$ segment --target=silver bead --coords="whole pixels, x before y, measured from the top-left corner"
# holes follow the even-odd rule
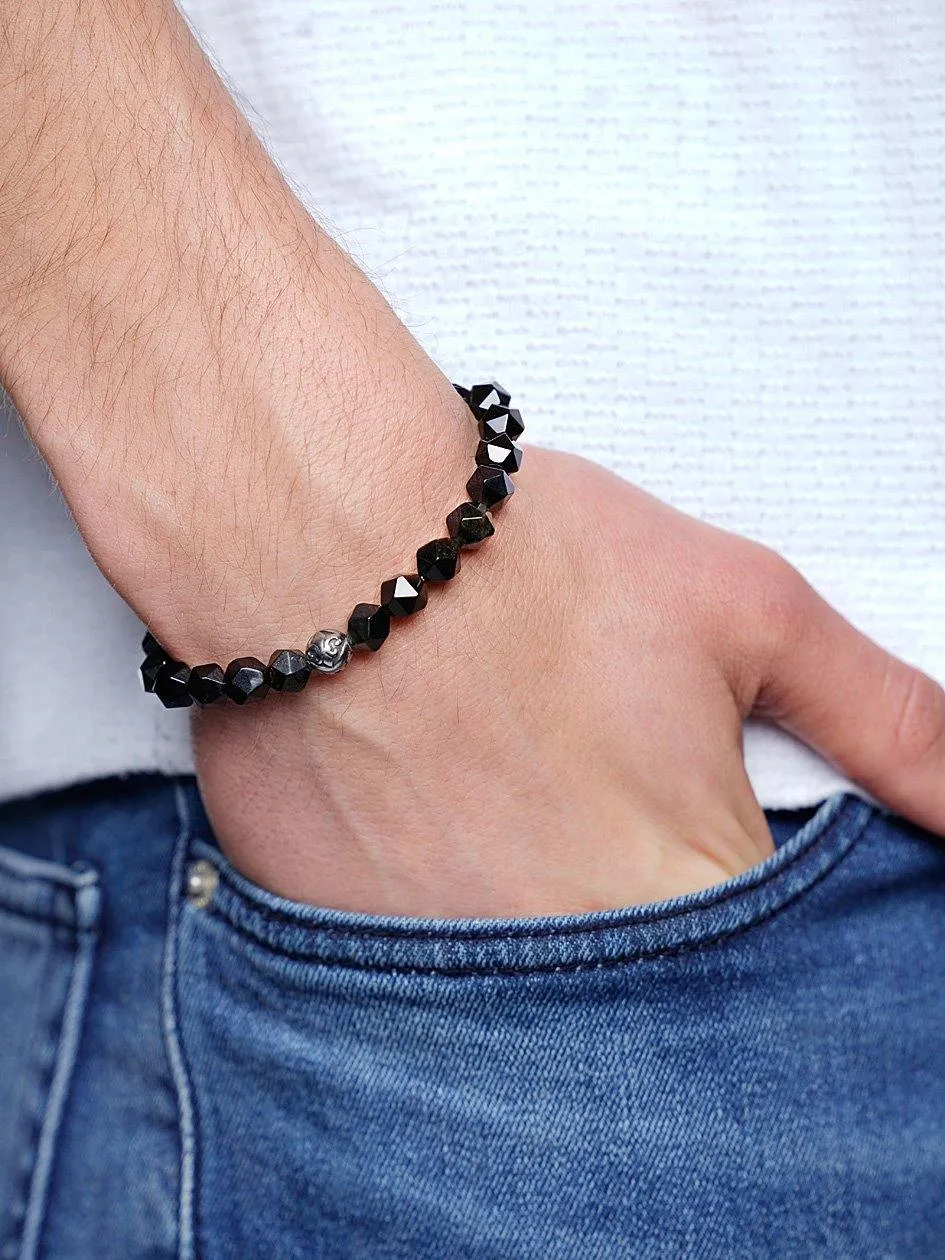
[[[339,672],[347,663],[351,654],[352,644],[347,634],[336,630],[320,630],[311,638],[306,649],[306,657],[313,670],[325,674],[333,674]]]

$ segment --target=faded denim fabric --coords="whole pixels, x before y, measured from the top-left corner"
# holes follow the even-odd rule
[[[625,911],[528,920],[436,922],[347,914],[287,903],[248,882],[219,854],[193,779],[143,776],[97,782],[0,808],[0,1260],[347,1258],[508,1258],[945,1256],[945,851],[939,841],[851,796],[828,800],[811,816],[772,815],[778,852],[748,873],[702,893]],[[185,895],[195,861],[208,863],[195,896]]]

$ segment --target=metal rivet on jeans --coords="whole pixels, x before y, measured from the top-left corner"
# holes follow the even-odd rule
[[[188,866],[186,878],[186,895],[191,904],[198,909],[204,908],[211,902],[218,884],[218,873],[213,864],[205,860],[197,860]]]

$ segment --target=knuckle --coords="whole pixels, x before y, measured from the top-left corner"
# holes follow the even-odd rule
[[[753,604],[753,631],[758,648],[765,659],[771,659],[789,650],[801,637],[809,634],[811,627],[810,602],[811,588],[801,573],[779,554],[762,546],[754,559]]]
[[[892,727],[892,755],[899,770],[920,770],[939,760],[945,762],[945,691],[930,678],[916,670],[901,667],[893,671],[896,680],[886,686],[892,689],[890,701],[895,716]]]
[[[737,545],[724,548],[712,576],[715,602],[720,612],[722,662],[730,685],[745,713],[755,707],[770,678],[776,675],[796,644],[816,631],[816,618],[811,615],[811,589],[801,574],[776,551],[759,543],[741,539]]]

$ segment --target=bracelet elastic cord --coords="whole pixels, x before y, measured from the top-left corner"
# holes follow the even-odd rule
[[[408,617],[427,605],[428,584],[450,581],[460,570],[460,552],[476,547],[493,535],[495,528],[490,515],[515,493],[511,475],[520,469],[524,453],[515,441],[525,432],[520,412],[510,407],[511,395],[494,381],[467,388],[454,384],[477,424],[480,438],[475,457],[476,468],[465,485],[469,498],[451,511],[446,518],[448,536],[434,539],[416,551],[416,572],[393,576],[380,585],[380,603],[358,603],[350,614],[346,630],[317,630],[304,650],[276,649],[266,665],[254,656],[237,657],[225,668],[215,663],[190,667],[167,652],[149,631],[141,642],[146,656],[140,668],[145,690],[156,695],[167,708],[205,706],[226,698],[241,705],[269,694],[302,692],[313,674],[334,675],[346,666],[356,646],[377,652],[390,633],[392,619]]]

